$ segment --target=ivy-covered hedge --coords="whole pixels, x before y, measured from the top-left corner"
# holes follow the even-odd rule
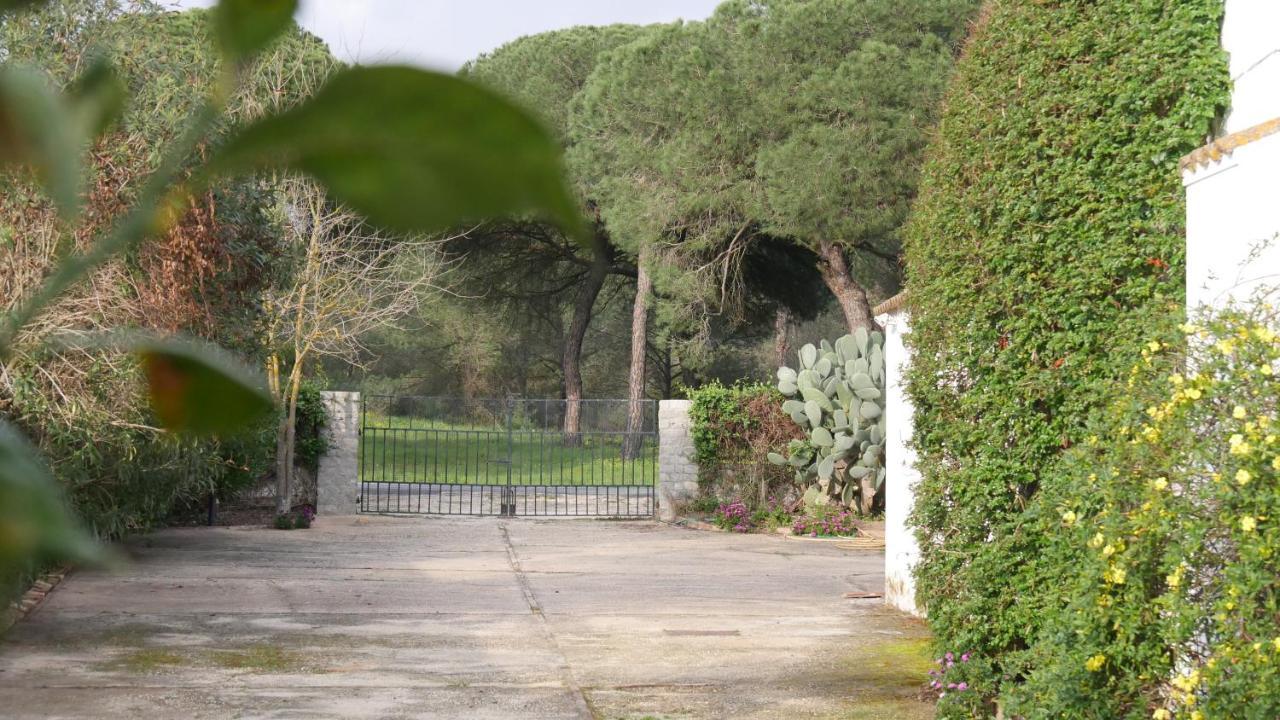
[[[918,588],[941,649],[968,654],[966,691],[943,698],[944,717],[984,716],[1047,662],[1036,643],[1044,628],[1067,605],[1066,579],[1079,571],[1079,550],[1062,538],[1059,506],[1096,491],[1063,468],[1063,452],[1085,439],[1090,421],[1112,402],[1143,344],[1172,328],[1183,302],[1183,193],[1177,169],[1178,158],[1202,144],[1229,95],[1226,62],[1219,45],[1222,0],[994,0],[986,4],[958,67],[923,175],[920,194],[905,236],[914,361],[907,387],[917,410],[916,440],[922,474],[914,517],[924,555],[917,569]],[[1134,709],[1114,707],[1090,717],[1122,717]]]
[[[715,381],[687,392],[691,403],[692,436],[701,484],[705,491],[715,494],[732,489],[721,486],[727,473],[745,467],[752,469],[749,475],[769,486],[789,484],[793,474],[789,469],[778,468],[768,462],[767,453],[784,451],[789,441],[803,436],[802,431],[781,409],[783,398],[776,388],[765,384],[741,384],[727,386]],[[757,499],[754,494],[742,498],[754,503]]]

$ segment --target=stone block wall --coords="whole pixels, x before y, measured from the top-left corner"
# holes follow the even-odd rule
[[[351,515],[358,511],[359,483],[358,457],[361,420],[361,397],[359,392],[340,392],[326,391],[321,393],[326,412],[327,420],[324,433],[328,448],[320,460],[317,481],[317,515]]]
[[[679,506],[695,498],[698,491],[698,471],[692,437],[691,400],[663,400],[659,402],[658,422],[659,446],[657,498],[659,519],[669,523],[676,519]]]

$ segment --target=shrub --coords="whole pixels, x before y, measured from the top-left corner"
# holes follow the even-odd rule
[[[728,387],[715,381],[688,392],[691,401],[692,437],[703,490],[714,495],[718,491],[730,497],[744,488],[715,487],[729,475],[746,467],[748,476],[759,479],[758,498],[750,501],[755,505],[763,505],[771,490],[790,485],[791,474],[768,463],[768,453],[803,435],[798,428],[780,409],[781,397],[773,387],[762,384],[739,384]]]
[[[303,382],[298,397],[295,433],[295,463],[299,466],[307,469],[313,473],[317,472],[320,458],[328,448],[322,433],[327,417],[319,386],[311,382]]]
[[[1226,311],[1191,329],[1191,353],[1182,371],[1184,342],[1151,341],[1107,417],[1067,462],[1069,480],[1090,491],[1060,498],[1051,517],[1076,568],[1064,611],[1051,616],[1033,649],[1038,661],[1027,683],[1011,696],[1015,714],[1049,718],[1044,708],[1055,708],[1052,717],[1151,717],[1163,709],[1171,717],[1280,717],[1280,616],[1275,603],[1280,591],[1280,399],[1275,374],[1280,368],[1276,318],[1266,309],[1255,312]]]
[[[854,515],[849,511],[838,507],[826,506],[812,508],[805,515],[795,518],[792,525],[792,532],[797,535],[806,535],[814,537],[833,537],[857,535],[859,531],[854,522]]]
[[[742,500],[735,500],[730,502],[719,504],[713,516],[713,523],[722,529],[742,533],[750,532],[753,528],[750,510]]]
[[[313,507],[309,505],[304,505],[291,512],[276,515],[273,523],[275,528],[283,530],[302,529],[306,529],[310,528],[315,516],[315,512]]]
[[[1176,322],[1183,300],[1183,196],[1177,159],[1201,144],[1228,96],[1226,65],[1219,43],[1222,0],[1117,0],[1033,2],[988,2],[957,68],[905,237],[914,362],[906,382],[916,409],[915,441],[922,475],[913,519],[922,549],[916,583],[939,646],[972,652],[985,659],[969,686],[984,700],[1003,696],[1048,662],[1033,644],[1067,600],[1064,581],[1079,571],[1079,549],[1061,547],[1059,508],[1098,491],[1064,468],[1063,453],[1089,436],[1088,423],[1110,404],[1144,342]],[[985,702],[963,708],[943,703],[942,717],[967,717]]]

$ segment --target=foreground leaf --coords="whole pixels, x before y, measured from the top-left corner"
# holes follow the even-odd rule
[[[79,154],[81,145],[69,112],[44,75],[28,68],[3,66],[0,70],[0,166],[29,165],[34,169],[49,196],[58,207],[65,219],[73,218],[79,210],[81,180]]]
[[[127,89],[109,61],[103,56],[94,59],[88,68],[69,89],[68,96],[80,135],[86,138],[95,138],[107,129],[123,112],[127,98]]]
[[[220,0],[214,12],[215,30],[219,44],[225,56],[234,61],[241,61],[264,49],[288,28],[298,7],[298,0]]]
[[[583,225],[577,207],[564,182],[558,142],[528,113],[490,91],[452,76],[403,66],[355,67],[338,73],[309,101],[282,115],[265,119],[231,139],[211,164],[211,172],[230,173],[276,168],[308,173],[324,184],[335,199],[367,217],[373,224],[395,231],[433,233],[465,222],[539,212],[581,237]]]
[[[89,561],[98,558],[98,550],[95,544],[72,517],[59,488],[38,453],[16,429],[0,418],[0,582],[7,582],[34,568],[39,561]]]
[[[237,431],[261,418],[272,410],[274,403],[260,379],[250,370],[217,347],[203,343],[169,340],[143,340],[130,343],[130,348],[142,358],[149,385],[151,404],[162,424],[169,429],[189,434],[204,435]]]
[[[0,13],[18,9],[38,4],[44,4],[48,0],[0,0]]]

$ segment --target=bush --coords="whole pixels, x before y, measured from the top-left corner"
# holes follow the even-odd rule
[[[770,531],[789,526],[792,522],[792,513],[775,498],[770,497],[765,504],[753,511],[740,499],[717,504],[711,521],[721,529],[744,533],[760,530]]]
[[[730,502],[719,504],[713,516],[713,523],[722,529],[742,533],[750,532],[753,528],[750,511],[744,502],[740,500],[735,500]]]
[[[939,646],[983,657],[970,678],[967,705],[942,703],[943,718],[992,713],[991,700],[1012,693],[1047,662],[1036,642],[1067,601],[1064,579],[1079,572],[1079,547],[1062,545],[1059,510],[1099,491],[1068,471],[1062,454],[1089,436],[1089,422],[1112,403],[1144,341],[1177,322],[1183,300],[1184,203],[1176,161],[1202,143],[1229,95],[1226,63],[1219,42],[1222,0],[1066,0],[1038,2],[989,1],[956,70],[905,239],[914,362],[906,382],[916,409],[915,441],[922,475],[913,519],[923,551],[916,582]],[[1066,705],[1041,710],[1057,718]],[[1096,716],[1123,717],[1131,708]]]
[[[319,386],[311,382],[305,382],[300,386],[295,421],[295,463],[299,466],[307,469],[313,473],[317,472],[320,457],[327,451],[328,447],[322,433],[327,417]]]
[[[761,384],[739,384],[729,387],[714,381],[687,393],[691,403],[692,435],[701,483],[706,494],[733,497],[745,489],[742,482],[731,482],[726,478],[744,475],[758,485],[754,498],[747,499],[753,507],[764,505],[768,496],[774,491],[793,487],[792,471],[769,464],[767,454],[802,436],[802,431],[781,410],[782,397],[772,386]]]
[[[1268,309],[1253,313],[1227,311],[1207,321],[1183,343],[1152,341],[1125,385],[1125,393],[1083,446],[1068,457],[1068,478],[1089,491],[1062,498],[1051,517],[1076,568],[1064,611],[1051,617],[1034,648],[1037,669],[1012,697],[1014,712],[1027,717],[1151,717],[1162,710],[1170,717],[1280,718],[1280,555],[1280,394],[1275,374],[1280,368],[1276,319]],[[1191,357],[1183,362],[1185,342],[1192,345]]]
[[[792,526],[792,532],[797,535],[806,535],[814,537],[836,537],[857,535],[859,531],[854,522],[854,514],[844,508],[827,506],[811,508],[805,515],[794,519]]]
[[[274,519],[274,527],[281,530],[304,529],[310,528],[315,515],[314,509],[309,505],[304,505],[291,512],[282,514],[276,515]]]

